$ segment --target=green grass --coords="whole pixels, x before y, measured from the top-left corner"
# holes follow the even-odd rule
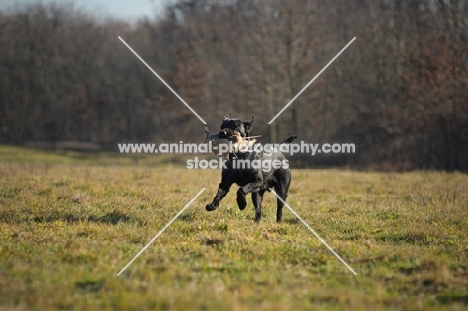
[[[264,217],[260,224],[255,224],[252,203],[242,212],[236,207],[234,191],[230,193],[215,212],[206,212],[203,206],[214,197],[220,178],[220,171],[186,170],[180,161],[167,165],[170,159],[152,156],[135,158],[105,154],[54,153],[4,146],[0,148],[0,310],[9,310],[289,310],[466,310],[468,302],[468,176],[460,173],[428,172],[396,173],[375,173],[340,170],[293,170],[293,179],[288,202],[359,275],[353,276],[285,207],[282,225],[275,224],[275,201],[272,194],[265,194]],[[203,186],[208,189],[120,276],[116,275]]]

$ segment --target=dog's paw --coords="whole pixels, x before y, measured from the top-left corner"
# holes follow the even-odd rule
[[[212,211],[216,210],[218,206],[216,206],[212,203],[208,204],[207,204],[205,208],[207,211]]]
[[[244,210],[247,204],[246,198],[244,192],[240,188],[237,192],[237,196],[236,200],[239,208],[240,210]]]

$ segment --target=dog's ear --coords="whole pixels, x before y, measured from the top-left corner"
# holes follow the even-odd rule
[[[228,120],[229,119],[229,115],[227,113],[224,117],[223,121],[226,120]]]
[[[255,118],[253,115],[252,118],[250,122],[243,122],[246,134],[247,132],[247,135],[250,131],[252,129]]]

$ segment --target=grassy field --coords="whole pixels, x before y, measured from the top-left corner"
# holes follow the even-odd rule
[[[0,310],[337,310],[467,310],[468,300],[468,176],[460,173],[428,172],[394,173],[359,172],[344,170],[293,170],[293,179],[288,202],[359,275],[354,275],[338,260],[285,208],[282,225],[275,224],[275,201],[272,194],[265,194],[264,217],[259,225],[255,223],[252,203],[242,212],[236,207],[234,190],[230,193],[215,212],[206,212],[203,206],[214,197],[220,178],[220,170],[186,170],[182,162],[153,156],[139,159],[96,154],[52,153],[2,146],[0,150]],[[205,192],[121,275],[117,274],[193,196],[206,187]]]

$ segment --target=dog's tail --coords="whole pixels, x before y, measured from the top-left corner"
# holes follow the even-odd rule
[[[289,144],[293,142],[297,137],[297,135],[293,135],[289,137],[280,144]]]

